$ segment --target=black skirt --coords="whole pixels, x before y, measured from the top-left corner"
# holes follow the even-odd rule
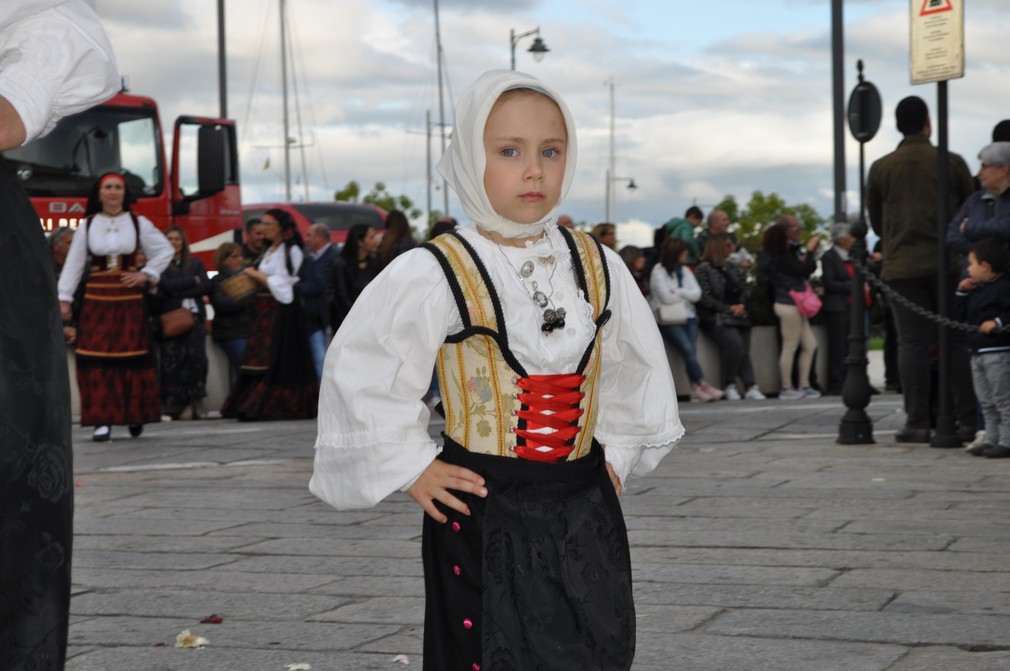
[[[635,615],[627,534],[618,499],[605,467],[603,451],[595,442],[590,454],[579,460],[553,464],[471,453],[446,437],[440,460],[470,469],[484,477],[489,494],[485,499],[455,491],[472,513],[468,517],[435,502],[450,520],[440,525],[425,514],[422,546],[426,593],[424,671],[461,671],[618,670],[631,668],[635,647]]]
[[[319,384],[309,346],[303,311],[299,301],[282,305],[267,294],[258,297],[254,307],[256,318],[245,352],[239,376],[221,410],[222,416],[247,421],[315,418],[317,414]]]
[[[0,157],[0,389],[0,671],[63,670],[67,642],[73,509],[73,476],[70,425],[70,389],[53,265],[35,210],[6,162]]]

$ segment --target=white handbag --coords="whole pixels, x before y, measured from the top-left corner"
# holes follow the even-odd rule
[[[657,323],[661,325],[682,325],[687,324],[689,318],[685,301],[668,304],[659,304],[656,311]]]

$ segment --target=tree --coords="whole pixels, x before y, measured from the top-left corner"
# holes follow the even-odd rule
[[[407,218],[413,220],[421,217],[423,213],[420,209],[415,207],[413,201],[405,195],[394,196],[388,192],[385,184],[378,181],[370,192],[360,198],[361,190],[358,182],[351,180],[344,189],[337,191],[334,195],[335,200],[339,201],[356,202],[362,202],[372,204],[382,208],[387,211],[394,209],[403,211]]]
[[[809,204],[788,205],[778,194],[773,192],[767,195],[760,191],[754,191],[745,209],[741,211],[733,196],[726,196],[714,209],[723,210],[736,225],[734,232],[740,242],[754,253],[760,249],[763,232],[778,217],[784,215],[795,215],[802,226],[807,237],[826,228],[827,221]]]

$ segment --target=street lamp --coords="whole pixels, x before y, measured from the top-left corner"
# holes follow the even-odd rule
[[[612,206],[614,198],[612,196],[612,184],[615,182],[627,182],[627,189],[632,190],[636,189],[637,185],[633,178],[628,177],[612,176],[609,167],[607,171],[606,190],[606,217],[605,222],[614,223],[612,215]]]
[[[537,62],[540,62],[549,50],[539,35],[539,27],[532,30],[518,34],[515,33],[514,29],[510,29],[511,70],[515,71],[515,57],[516,45],[520,39],[533,35],[537,35],[532,45],[528,50],[534,57]]]

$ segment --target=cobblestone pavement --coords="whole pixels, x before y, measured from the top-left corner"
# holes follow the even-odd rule
[[[974,671],[1010,669],[1010,460],[975,459],[960,450],[893,444],[893,432],[903,424],[898,395],[875,396],[868,411],[874,422],[876,445],[843,446],[834,442],[844,408],[838,398],[681,405],[688,436],[652,475],[630,482],[623,499],[632,544],[638,623],[637,671]],[[110,444],[91,443],[88,429],[75,429],[77,500],[70,671],[286,671],[292,664],[306,664],[316,671],[420,669],[423,602],[420,556],[420,510],[400,493],[371,510],[337,513],[308,493],[315,422],[243,423],[212,420],[153,425],[137,440],[118,427]],[[210,641],[203,650],[174,648],[177,634],[186,629]],[[200,623],[211,614],[223,619],[220,624]]]

